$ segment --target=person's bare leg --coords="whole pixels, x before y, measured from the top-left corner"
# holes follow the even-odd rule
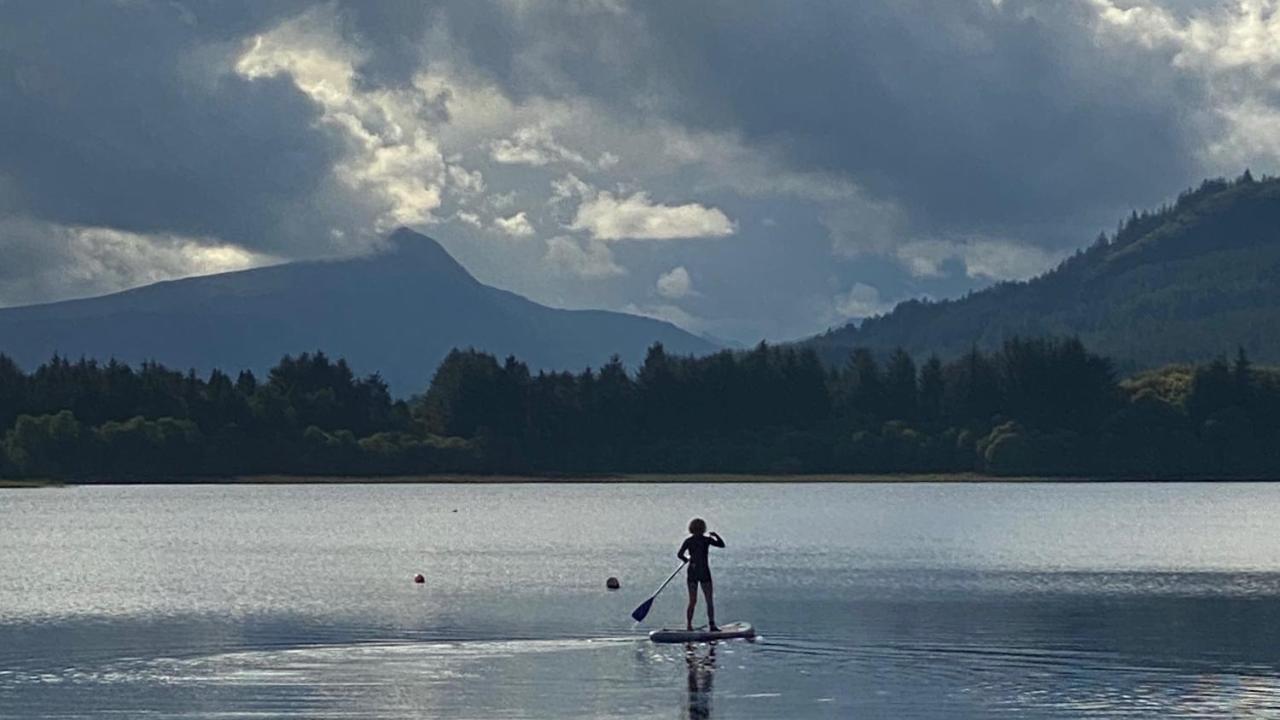
[[[692,631],[693,629],[692,623],[697,601],[697,583],[691,581],[688,585],[689,599],[686,614],[686,620],[687,630]]]
[[[709,579],[701,581],[701,584],[707,607],[708,626],[709,631],[714,632],[718,630],[715,620],[715,611],[713,597],[713,581]]]

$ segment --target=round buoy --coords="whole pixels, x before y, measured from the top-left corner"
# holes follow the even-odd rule
[[[606,582],[606,587],[610,590],[616,590],[620,588],[620,583],[617,577],[609,577]]]
[[[414,583],[421,584],[425,583],[425,577],[420,573],[415,575],[413,579]]]

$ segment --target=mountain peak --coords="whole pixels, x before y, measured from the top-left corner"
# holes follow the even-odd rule
[[[412,269],[428,268],[439,271],[455,272],[470,278],[470,274],[437,240],[406,227],[400,227],[388,236],[388,248],[375,258],[388,259]]]
[[[447,251],[437,240],[408,228],[402,226],[388,236],[389,254],[442,254],[451,257]]]
[[[396,246],[401,246],[417,244],[425,244],[439,246],[438,241],[414,230],[406,226],[401,226],[388,235],[388,240]]]
[[[366,372],[378,371],[397,395],[423,391],[437,366],[452,348],[475,348],[503,357],[516,354],[538,370],[572,370],[603,365],[616,353],[635,367],[654,341],[676,353],[702,353],[715,346],[670,324],[631,315],[602,311],[554,309],[476,281],[437,241],[404,227],[390,234],[381,253],[356,258],[283,264],[218,275],[175,280],[105,297],[37,306],[0,309],[0,351],[32,369],[55,353],[137,363],[149,360],[206,373],[214,368],[265,371],[283,355],[323,350]]]

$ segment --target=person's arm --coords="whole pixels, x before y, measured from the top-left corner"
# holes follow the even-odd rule
[[[708,535],[710,539],[710,544],[715,547],[722,548],[726,547],[724,542],[719,535],[715,532],[709,532]]]
[[[688,562],[688,558],[687,554],[688,550],[688,538],[682,544],[679,549],[677,553],[677,558],[684,562]]]

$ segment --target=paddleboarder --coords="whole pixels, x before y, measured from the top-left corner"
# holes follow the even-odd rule
[[[700,585],[707,605],[708,628],[709,632],[719,632],[716,623],[713,596],[713,582],[709,566],[708,551],[711,546],[725,548],[725,543],[716,532],[708,533],[705,521],[700,518],[695,518],[690,521],[688,528],[690,535],[684,542],[677,553],[677,557],[688,564],[687,573],[687,582],[689,598],[686,614],[687,630],[693,631],[692,623],[697,601],[698,586]]]

